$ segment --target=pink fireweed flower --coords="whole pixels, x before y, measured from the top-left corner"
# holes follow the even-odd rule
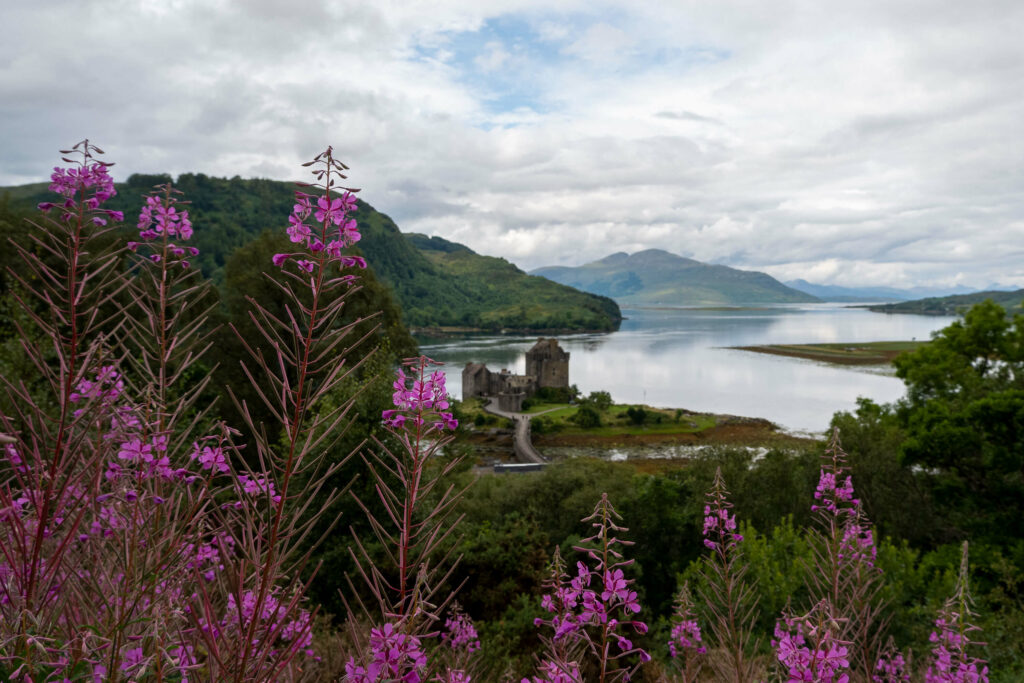
[[[355,209],[356,201],[351,192],[347,190],[341,197],[331,197],[332,180],[328,180],[326,185],[317,185],[324,189],[324,194],[316,198],[316,208],[310,203],[314,196],[301,191],[295,193],[296,199],[286,232],[293,243],[302,245],[314,255],[326,253],[330,260],[337,262],[343,268],[366,267],[365,259],[355,256],[343,256],[342,250],[355,244],[361,237],[355,220],[347,216]],[[294,262],[301,269],[311,273],[317,263],[306,259],[299,259]],[[284,267],[288,260],[280,255],[275,255],[273,262],[275,266]],[[320,226],[311,226],[306,222],[312,217]],[[337,233],[331,228],[338,227]]]
[[[842,536],[839,546],[837,557],[840,562],[847,563],[860,563],[873,567],[877,557],[877,549],[874,543],[873,531],[859,512],[849,519],[843,527]]]
[[[696,620],[691,619],[677,623],[671,628],[671,639],[669,643],[670,656],[675,657],[685,656],[689,653],[700,654],[706,654],[706,648],[701,644],[702,636],[700,627]]]
[[[317,203],[317,209],[315,212],[315,217],[317,221],[322,223],[330,221],[338,226],[344,219],[344,212],[342,199],[338,198],[332,200],[327,197],[319,197]]]
[[[154,461],[151,444],[145,443],[140,439],[133,439],[129,441],[121,444],[118,454],[118,458],[132,462],[141,462],[150,463]]]
[[[414,377],[409,377],[401,366],[396,372],[396,378],[393,384],[393,403],[397,408],[382,411],[382,419],[386,427],[396,430],[402,429],[407,421],[417,427],[426,424],[432,429],[439,431],[447,429],[455,431],[459,422],[448,410],[449,404],[443,371],[438,370],[426,375],[428,368],[439,364],[425,356],[404,361],[407,367],[415,368],[418,374]]]
[[[971,656],[968,652],[968,647],[973,644],[978,644],[970,639],[967,633],[978,628],[969,625],[965,625],[961,616],[947,608],[935,622],[936,630],[931,633],[929,639],[934,645],[932,652],[932,662],[925,674],[925,683],[989,683],[989,671],[985,660]]]
[[[737,527],[735,515],[731,513],[732,505],[725,499],[724,483],[719,487],[720,473],[716,475],[716,486],[708,495],[708,501],[704,508],[703,534],[705,547],[712,550],[730,548],[734,547],[737,543],[743,540],[743,536],[736,533]]]
[[[274,503],[280,503],[281,497],[276,492],[274,483],[264,475],[257,475],[250,477],[247,475],[239,475],[238,482],[244,494],[254,497],[259,496],[269,496]]]
[[[624,560],[617,547],[631,544],[616,535],[629,530],[615,523],[619,517],[604,493],[591,516],[585,518],[596,530],[595,534],[581,541],[584,545],[573,548],[597,563],[593,568],[578,560],[576,575],[570,579],[563,571],[560,556],[556,556],[552,569],[552,577],[546,584],[552,591],[542,599],[542,606],[554,615],[550,620],[536,619],[535,625],[549,625],[554,629],[553,644],[564,638],[582,639],[589,642],[602,659],[604,666],[620,657],[634,653],[642,662],[651,659],[644,650],[635,647],[630,639],[620,631],[629,626],[636,633],[647,633],[647,624],[631,617],[641,611],[636,592],[631,589],[632,579],[626,579],[623,568],[631,564],[632,560]],[[617,669],[619,673],[628,677],[629,669]],[[608,648],[613,645],[620,650],[613,655]]]
[[[540,676],[535,676],[531,678],[523,678],[520,683],[583,683],[583,679],[579,669],[579,665],[574,662],[562,662],[558,663],[551,661],[546,661],[540,665],[539,670]]]
[[[463,649],[470,653],[480,649],[480,643],[477,632],[471,619],[463,613],[458,612],[446,620],[445,625],[446,632],[442,636],[442,640],[453,649]]]
[[[290,240],[294,243],[308,243],[309,238],[312,233],[310,227],[304,223],[299,217],[293,215],[288,218],[291,224],[287,229]]]
[[[64,200],[60,205],[64,210],[60,218],[70,220],[73,216],[73,212],[78,206],[75,198],[81,195],[82,202],[81,206],[91,212],[97,211],[101,204],[117,194],[113,181],[108,172],[109,163],[101,162],[92,162],[93,153],[99,153],[98,149],[84,141],[75,146],[75,150],[82,154],[83,159],[78,166],[68,168],[54,167],[49,190],[63,196]],[[116,211],[102,211],[102,215],[113,220],[122,220],[124,215]],[[42,212],[47,212],[58,206],[53,202],[42,202],[37,206]],[[102,216],[94,216],[90,219],[98,224],[106,222]]]
[[[192,256],[198,255],[199,251],[196,247],[184,247],[168,241],[172,237],[187,240],[193,236],[192,224],[187,210],[180,209],[179,205],[188,204],[179,199],[180,192],[167,183],[159,186],[146,198],[138,219],[137,225],[141,242],[130,242],[128,247],[137,252],[141,245],[146,245],[154,252],[149,255],[149,259],[158,264],[166,258],[168,262],[187,268],[191,264],[183,258],[188,254]],[[162,250],[163,254],[156,252]]]
[[[85,379],[80,380],[75,389],[69,394],[68,399],[73,403],[91,399],[103,399],[106,404],[118,399],[124,388],[124,384],[114,366],[103,366],[93,381]]]
[[[826,601],[822,601],[805,616],[800,618],[786,616],[783,623],[777,623],[772,646],[776,651],[776,657],[785,669],[789,681],[800,682],[805,681],[817,683],[849,683],[848,644],[838,640],[834,632],[835,624],[831,616],[831,610]]]
[[[193,443],[194,448],[190,456],[192,460],[197,460],[203,470],[215,470],[221,473],[228,473],[230,469],[228,465],[227,460],[222,448],[208,446],[200,447],[198,443]]]
[[[909,668],[903,654],[897,650],[890,639],[888,646],[878,660],[871,678],[872,683],[909,683],[910,679]]]
[[[356,256],[344,256],[339,259],[341,267],[357,267],[361,269],[366,269],[367,264],[364,258]]]
[[[370,662],[365,666],[357,664],[353,657],[346,664],[346,682],[357,683],[375,683],[379,681],[400,681],[404,683],[420,683],[422,674],[427,665],[427,658],[422,650],[419,638],[399,632],[392,623],[387,623],[383,627],[371,629],[370,646]]]
[[[819,480],[814,496],[816,500],[822,501],[822,505],[813,505],[812,510],[824,509],[837,515],[860,506],[860,500],[853,497],[854,493],[851,476],[847,476],[841,484],[837,484],[837,474],[821,470]]]

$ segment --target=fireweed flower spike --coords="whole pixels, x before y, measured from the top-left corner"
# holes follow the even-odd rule
[[[413,665],[408,678],[384,680],[418,680],[422,677],[455,683],[470,680],[467,664],[480,645],[469,619],[455,610],[445,623],[435,611],[439,603],[443,609],[451,597],[437,593],[455,566],[444,546],[450,545],[458,519],[453,519],[454,506],[462,492],[444,482],[459,464],[463,455],[448,456],[444,451],[459,423],[450,411],[444,373],[436,362],[422,356],[403,360],[393,380],[392,408],[382,411],[381,420],[397,447],[375,438],[375,448],[364,454],[379,501],[388,514],[372,514],[364,502],[356,498],[370,522],[376,542],[388,550],[386,563],[370,555],[358,536],[349,551],[380,612],[362,608],[366,622],[391,624],[406,637],[423,643],[432,638],[437,644],[429,669]],[[373,675],[375,658],[372,635],[367,648],[365,634],[355,629],[354,619],[352,637],[360,656],[351,659],[349,680],[377,680],[357,677]],[[339,212],[351,207],[332,203],[320,206],[326,220],[334,221]],[[446,623],[445,634],[439,639],[435,624]]]
[[[776,625],[772,646],[775,650],[778,661],[784,669],[789,681],[812,681],[816,683],[849,683],[848,643],[839,640],[837,636],[838,624],[833,617],[828,601],[821,601],[805,616],[797,618],[786,616],[783,622]]]
[[[677,660],[682,677],[682,683],[694,683],[698,678],[707,651],[702,642],[701,629],[696,618],[694,601],[688,583],[685,581],[676,598],[669,647],[671,657]]]
[[[536,625],[551,625],[555,634],[549,639],[550,657],[547,667],[553,666],[567,680],[572,680],[573,669],[554,664],[573,652],[572,643],[583,642],[585,651],[593,659],[600,673],[599,681],[627,681],[643,662],[651,660],[646,651],[635,646],[628,637],[633,634],[646,634],[647,624],[632,617],[641,611],[636,592],[631,587],[634,581],[625,577],[624,570],[634,562],[624,559],[619,547],[633,544],[619,537],[628,530],[616,522],[621,519],[605,493],[593,512],[581,521],[590,522],[596,533],[582,540],[583,545],[575,548],[595,564],[591,567],[581,561],[577,562],[576,575],[565,585],[565,573],[557,562],[553,569],[552,593],[544,596],[542,606],[554,616],[549,620],[537,619]],[[632,666],[620,666],[619,661],[634,654],[640,662]],[[564,638],[569,640],[568,646],[557,647]],[[623,630],[628,626],[632,634]]]
[[[335,175],[344,179],[343,171],[348,168],[333,158],[332,148],[328,148],[313,161],[325,165],[324,171],[314,171],[319,180],[327,180],[322,187],[323,195],[317,196],[301,190],[295,192],[296,199],[286,232],[291,242],[304,247],[307,251],[275,254],[272,258],[272,265],[283,268],[290,259],[295,258],[296,267],[311,274],[317,266],[323,267],[327,261],[335,261],[343,268],[366,268],[366,262],[362,257],[343,255],[342,250],[353,246],[361,237],[355,220],[349,217],[356,209],[355,189],[338,187],[342,192],[341,196],[334,196],[335,182],[326,169],[332,169]],[[310,225],[310,219],[316,220],[316,224]]]
[[[968,590],[968,544],[965,540],[962,547],[961,565],[954,593],[940,611],[935,623],[935,629],[928,638],[934,645],[932,652],[932,661],[925,674],[925,683],[989,683],[989,669],[985,660],[972,655],[971,647],[985,644],[972,639],[971,634],[981,629],[968,621],[974,616],[972,608],[973,601]]]
[[[885,648],[876,663],[871,679],[872,683],[909,683],[911,667],[902,654],[896,647],[892,638],[890,637]]]
[[[148,247],[148,258],[155,263],[161,263],[179,265],[183,268],[190,268],[190,263],[186,258],[196,256],[200,253],[196,247],[182,246],[176,242],[189,240],[193,234],[193,228],[188,211],[181,208],[190,203],[179,199],[183,193],[168,183],[156,187],[151,195],[147,196],[137,223],[140,241],[129,241],[128,246],[131,251],[138,252],[141,246]]]
[[[877,550],[871,525],[864,513],[861,501],[856,495],[850,470],[836,429],[825,451],[812,506],[816,526],[811,535],[814,550],[813,563],[808,569],[810,596],[816,602],[827,601],[838,625],[837,638],[848,643],[850,667],[859,679],[869,680],[882,650],[884,626],[881,570],[876,567]]]
[[[699,572],[703,580],[697,595],[708,608],[711,647],[722,651],[719,656],[709,657],[709,663],[717,680],[747,683],[757,678],[760,666],[750,653],[757,648],[752,629],[758,599],[752,582],[745,581],[748,568],[742,557],[740,542],[744,539],[737,532],[737,525],[720,467],[716,472],[712,488],[707,494],[704,512],[704,545],[710,551],[704,555]]]

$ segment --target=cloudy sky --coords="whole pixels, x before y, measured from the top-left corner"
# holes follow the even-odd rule
[[[704,261],[766,271],[778,277],[848,285],[1024,285],[1024,3],[1019,0],[682,0],[613,2],[544,0],[331,1],[225,0],[41,0],[0,5],[0,186],[45,180],[58,148],[88,137],[105,148],[119,178],[138,171],[297,179],[300,164],[331,143],[349,165],[362,197],[407,230],[440,235],[523,267],[580,264],[619,251],[661,248]]]

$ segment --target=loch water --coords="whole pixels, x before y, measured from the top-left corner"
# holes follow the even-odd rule
[[[837,366],[814,361],[751,352],[728,347],[774,344],[835,343],[928,339],[931,333],[950,324],[955,318],[882,314],[844,304],[805,304],[739,308],[659,308],[623,309],[624,321],[616,333],[559,335],[560,346],[570,353],[569,378],[585,394],[597,390],[608,390],[616,402],[765,418],[794,433],[823,433],[835,411],[853,410],[860,395],[881,402],[891,402],[903,396],[904,384],[885,366]],[[419,339],[422,353],[444,363],[449,392],[461,399],[461,371],[466,362],[485,362],[490,369],[525,372],[525,352],[537,341],[537,336],[499,335],[470,335],[446,339]]]

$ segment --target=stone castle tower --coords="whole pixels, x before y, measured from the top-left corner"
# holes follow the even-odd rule
[[[548,339],[540,338],[536,344],[526,353],[526,375],[534,377],[538,387],[565,388],[569,387],[568,367],[570,354],[562,349],[555,338]]]

